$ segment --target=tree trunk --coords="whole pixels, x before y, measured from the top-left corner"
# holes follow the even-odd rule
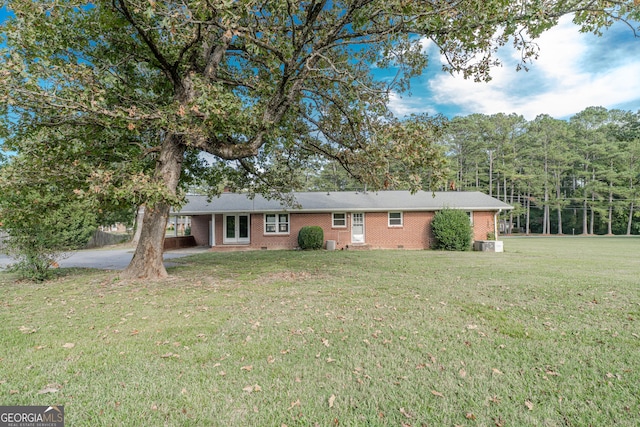
[[[613,193],[611,189],[612,189],[613,185],[614,184],[610,183],[609,202],[608,214],[607,225],[607,235],[613,235],[612,229],[612,225],[613,199]]]
[[[527,194],[526,207],[526,216],[525,229],[526,235],[530,235],[530,206],[531,194],[529,190]]]
[[[562,218],[562,207],[560,206],[559,205],[557,209],[558,227],[557,234],[559,235],[563,235]]]
[[[489,149],[489,196],[493,197],[493,151]]]
[[[136,279],[140,278],[153,279],[168,277],[163,262],[163,250],[167,220],[172,206],[166,202],[160,202],[153,206],[146,206],[139,240],[131,262],[120,276],[126,279]],[[170,196],[176,196],[185,151],[185,147],[177,135],[168,134],[163,142],[157,163],[154,178],[161,183],[163,187],[167,189]]]
[[[142,224],[144,216],[144,206],[140,206],[137,210],[135,220],[135,228],[134,235],[132,241],[133,245],[137,245],[139,241],[141,232],[142,230]]]
[[[627,227],[626,235],[631,235],[633,218],[634,206],[633,200],[630,204],[628,220]]]
[[[588,214],[587,199],[585,195],[585,199],[583,201],[583,225],[582,234],[587,235],[588,233]]]
[[[590,232],[589,234],[593,235],[595,232],[594,226],[595,222],[595,211],[593,207],[593,206],[595,199],[593,195],[591,199],[590,214]]]
[[[549,194],[545,184],[543,215],[543,227],[542,234],[544,235],[548,234],[551,234],[550,225],[550,217],[549,198]]]
[[[505,175],[503,182],[503,191],[504,193],[503,200],[506,204],[507,200],[507,196],[508,198],[507,191],[507,179]]]
[[[510,210],[508,230],[507,228],[507,234],[512,234],[513,232],[513,223],[514,219],[513,210]],[[510,204],[513,205],[514,203],[514,186],[512,183],[511,187],[510,200]]]

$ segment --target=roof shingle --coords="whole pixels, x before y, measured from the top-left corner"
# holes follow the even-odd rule
[[[382,191],[378,192],[304,192],[292,193],[296,205],[290,206],[278,199],[268,199],[260,195],[256,195],[252,198],[249,194],[229,193],[222,193],[219,197],[214,197],[209,201],[207,196],[192,195],[187,197],[188,201],[176,214],[191,215],[240,212],[255,213],[288,211],[293,212],[333,212],[338,211],[359,212],[392,211],[435,211],[447,208],[474,211],[488,211],[509,210],[513,207],[495,198],[480,192],[426,192],[422,191],[412,194],[407,191]]]

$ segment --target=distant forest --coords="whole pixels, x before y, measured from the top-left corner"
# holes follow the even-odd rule
[[[640,234],[640,215],[638,211],[640,178],[640,112],[610,110],[600,107],[590,107],[566,120],[555,119],[547,115],[541,115],[530,122],[515,114],[482,115],[478,114],[453,118],[445,123],[439,143],[447,160],[447,181],[434,184],[432,190],[453,191],[482,191],[516,207],[513,211],[502,218],[508,233],[577,234],[610,234],[623,235]],[[330,191],[356,189],[360,185],[337,165],[329,163],[307,174],[307,190]]]

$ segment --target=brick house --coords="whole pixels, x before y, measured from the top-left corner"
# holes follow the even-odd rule
[[[458,209],[468,212],[473,228],[474,240],[487,240],[490,234],[497,234],[497,214],[513,207],[494,198],[479,192],[420,192],[413,194],[406,191],[382,191],[378,192],[308,192],[294,193],[294,206],[288,206],[280,201],[257,195],[252,199],[248,194],[224,193],[208,201],[207,196],[189,196],[187,204],[180,210],[171,215],[191,216],[191,232],[197,245],[211,247],[215,249],[293,249],[298,246],[297,239],[299,230],[304,226],[315,225],[323,228],[325,241],[335,242],[336,249],[359,247],[398,249],[427,249],[431,247],[432,236],[430,224],[435,213],[443,208]]]

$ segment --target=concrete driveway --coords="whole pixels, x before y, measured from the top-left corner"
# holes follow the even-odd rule
[[[124,270],[132,259],[134,248],[130,247],[119,247],[117,248],[106,248],[76,251],[69,256],[59,261],[60,267],[74,267],[93,268],[109,270]],[[168,251],[164,253],[165,266],[169,267],[176,264],[171,263],[170,260],[198,253],[206,252],[210,249],[206,247],[198,247],[196,248],[191,248]],[[10,257],[4,254],[0,254],[0,270],[5,268],[10,264],[14,262]]]

